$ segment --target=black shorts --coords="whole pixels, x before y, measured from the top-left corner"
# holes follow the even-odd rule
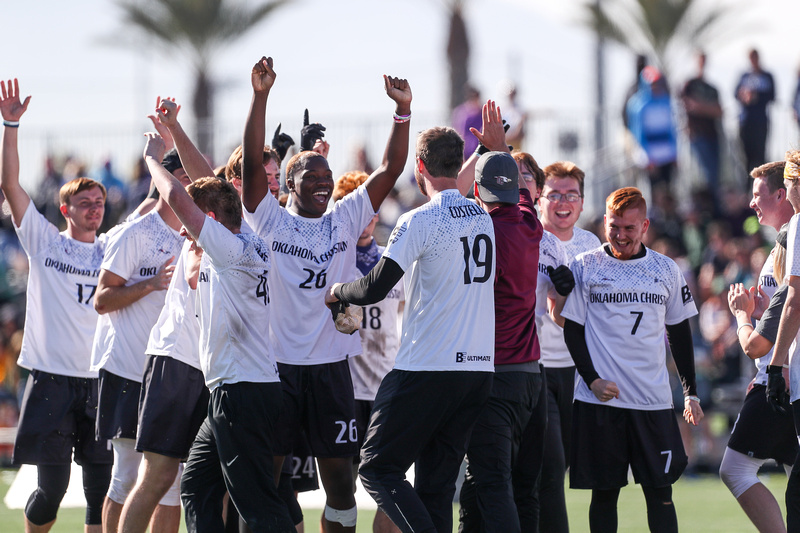
[[[321,458],[352,457],[358,454],[358,443],[355,416],[355,408],[353,387],[348,360],[338,362],[306,366],[277,363],[283,388],[283,407],[281,413],[276,450],[276,455],[288,455],[292,450],[298,431],[305,430],[313,456]]]
[[[137,431],[139,398],[141,393],[142,386],[140,382],[126,379],[102,369],[99,372],[99,392],[98,410],[96,426],[96,439],[102,441],[118,438],[135,439]]]
[[[151,452],[170,457],[182,459],[188,456],[189,451],[200,426],[207,415],[209,394],[202,372],[185,363],[169,357],[148,355],[143,377],[142,392],[139,400],[138,423],[136,451]]]
[[[363,443],[367,428],[369,424],[371,413],[374,405],[374,401],[364,400],[355,400],[356,415],[357,440],[359,451]],[[360,457],[356,456],[353,463],[358,464],[360,460]]]
[[[113,455],[104,442],[95,441],[95,419],[97,412],[98,379],[70,377],[34,370],[29,375],[23,399],[13,456],[13,464],[59,465],[71,463],[74,449],[74,459],[79,464],[112,464]]]
[[[619,408],[574,401],[570,478],[570,489],[611,489],[627,486],[628,466],[632,470],[636,483],[653,488],[667,487],[678,479],[686,467],[687,461],[675,415],[672,409],[649,411]]]
[[[316,462],[310,448],[305,434],[301,431],[298,435],[293,448],[292,455],[286,457],[285,466],[288,465],[288,471],[291,475],[293,489],[298,492],[306,492],[316,490],[320,488],[318,479]]]
[[[772,459],[784,464],[793,465],[798,452],[798,444],[791,412],[782,415],[775,412],[766,401],[766,387],[762,385],[755,385],[746,396],[733,429],[727,446],[733,450],[758,459]]]

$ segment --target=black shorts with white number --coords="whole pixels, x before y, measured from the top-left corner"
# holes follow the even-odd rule
[[[652,411],[625,409],[574,401],[570,478],[570,489],[611,489],[627,486],[627,474],[629,465],[636,482],[644,486],[656,488],[669,486],[678,479],[686,467],[687,461],[675,415],[671,409]]]
[[[148,355],[143,377],[142,392],[139,400],[138,423],[136,450],[151,452],[170,457],[183,459],[187,456],[200,426],[207,415],[209,394],[202,372],[194,367],[170,357]]]
[[[290,475],[293,491],[300,492],[306,492],[316,490],[320,488],[317,473],[316,462],[314,457],[311,452],[305,433],[301,430],[298,434],[291,454],[285,457],[282,469],[282,474]]]
[[[772,459],[784,464],[792,465],[798,453],[798,443],[791,411],[784,414],[776,413],[766,402],[765,385],[754,385],[746,397],[733,429],[727,446],[733,450],[758,459]]]
[[[110,439],[121,438],[136,439],[138,419],[138,407],[142,386],[140,382],[126,379],[101,369],[99,373],[99,394],[96,433],[97,440],[104,441]]]
[[[97,408],[98,382],[96,378],[86,378],[70,377],[34,370],[29,375],[25,390],[15,443],[13,464],[38,464],[47,465],[70,464],[72,460],[73,448],[75,461],[79,464],[112,464],[113,455],[104,442],[97,442],[94,437]]]
[[[298,431],[302,428],[306,433],[309,445],[314,456],[319,458],[352,457],[358,454],[358,438],[355,419],[355,407],[353,387],[348,361],[344,360],[339,362],[305,366],[277,363],[283,388],[283,406],[279,423],[278,440],[276,447],[276,455],[288,455],[292,450]]]

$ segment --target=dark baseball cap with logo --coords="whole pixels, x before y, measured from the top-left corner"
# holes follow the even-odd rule
[[[490,203],[500,203],[517,204],[519,200],[518,167],[512,156],[506,152],[491,151],[482,155],[476,164],[475,173],[475,179],[482,201]]]

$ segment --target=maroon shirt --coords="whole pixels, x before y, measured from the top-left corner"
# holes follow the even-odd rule
[[[519,205],[502,204],[489,212],[493,222],[495,233],[496,266],[495,291],[495,365],[527,363],[539,360],[540,350],[535,320],[536,294],[540,242],[543,234],[543,227],[538,219],[530,192],[524,188],[520,190]]]

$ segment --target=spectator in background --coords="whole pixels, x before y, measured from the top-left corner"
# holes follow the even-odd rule
[[[798,71],[797,80],[797,85],[793,101],[793,111],[795,119],[800,127],[800,71]]]
[[[642,70],[638,91],[629,99],[627,104],[628,126],[632,135],[647,155],[647,171],[653,191],[662,188],[669,189],[677,157],[677,147],[676,132],[672,112],[670,95],[664,78],[659,70],[652,66],[647,66]]]
[[[696,77],[687,81],[681,92],[681,98],[687,117],[687,128],[691,147],[699,163],[705,178],[705,184],[714,201],[714,212],[719,213],[719,200],[717,196],[719,177],[720,155],[718,129],[718,123],[722,116],[722,109],[720,105],[718,91],[704,79],[706,56],[704,52],[699,52],[697,56],[698,62],[698,72]]]
[[[623,123],[627,129],[629,126],[627,111],[627,107],[630,100],[637,92],[639,89],[639,83],[641,74],[643,70],[647,65],[647,59],[645,55],[640,54],[636,56],[635,66],[636,72],[635,79],[631,86],[627,90],[622,111],[622,117]]]
[[[735,90],[735,96],[742,106],[739,118],[739,134],[746,161],[746,170],[748,171],[765,163],[766,159],[765,151],[769,125],[769,118],[767,112],[768,104],[775,99],[775,87],[773,77],[769,72],[763,70],[760,64],[759,54],[757,50],[753,49],[749,51],[749,59],[751,63],[751,70],[742,74]]]
[[[474,152],[478,145],[478,139],[471,133],[470,128],[480,129],[482,122],[482,102],[480,96],[480,92],[474,87],[470,85],[466,85],[464,89],[465,101],[453,110],[451,120],[453,127],[465,141],[464,150],[464,158],[465,160]]]
[[[57,171],[53,155],[47,155],[45,162],[45,172],[36,190],[33,192],[32,197],[37,210],[52,224],[59,228],[63,222],[63,218],[60,212],[59,191],[64,182],[61,173]]]
[[[101,167],[93,173],[92,178],[103,185],[107,189],[106,212],[100,232],[106,232],[121,219],[126,212],[127,206],[127,196],[128,192],[126,184],[114,173],[111,159],[106,159]]]
[[[502,92],[506,98],[502,108],[503,116],[509,126],[505,137],[507,144],[518,150],[522,149],[525,136],[525,124],[528,118],[527,113],[517,101],[517,88],[513,81],[508,80],[502,83]]]

